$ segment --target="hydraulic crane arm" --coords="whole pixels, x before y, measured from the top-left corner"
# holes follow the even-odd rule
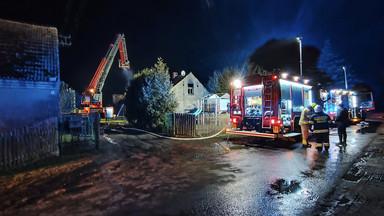
[[[130,69],[130,66],[128,58],[124,34],[118,34],[114,44],[110,44],[110,46],[105,56],[102,60],[98,67],[96,72],[91,82],[88,87],[87,92],[88,92],[93,95],[94,94],[101,94],[104,84],[105,81],[109,72],[110,68],[117,53],[117,49],[120,52],[119,67],[125,69]]]

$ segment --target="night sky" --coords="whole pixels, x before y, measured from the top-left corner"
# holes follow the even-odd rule
[[[383,4],[380,0],[364,1],[353,0],[323,1],[299,0],[295,1],[275,0],[205,0],[185,1],[175,0],[151,1],[147,0],[133,1],[114,0],[110,1],[73,1],[69,11],[66,6],[68,1],[57,0],[33,1],[13,1],[1,3],[0,18],[42,25],[55,26],[62,33],[71,33],[73,38],[72,46],[60,48],[61,79],[67,83],[80,93],[86,89],[102,58],[108,49],[108,45],[114,41],[116,33],[125,33],[129,58],[133,72],[153,65],[158,57],[162,57],[172,71],[191,71],[205,84],[214,70],[219,70],[227,66],[233,66],[245,63],[252,52],[272,39],[290,39],[299,36],[303,36],[303,46],[312,46],[321,49],[325,40],[329,38],[335,51],[349,63],[362,81],[371,85],[375,89],[376,102],[380,110],[384,110],[384,106],[381,100],[384,96],[382,84],[384,77],[384,19]],[[126,81],[115,60],[104,87],[104,95],[123,92]],[[85,3],[83,11],[81,2]],[[111,101],[105,97],[104,102]],[[77,16],[79,21],[73,21]]]

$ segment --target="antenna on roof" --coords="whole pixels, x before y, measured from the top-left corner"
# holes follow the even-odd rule
[[[182,77],[183,76],[185,76],[185,71],[183,69],[181,72]]]

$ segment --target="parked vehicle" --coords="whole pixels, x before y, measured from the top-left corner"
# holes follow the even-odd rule
[[[91,81],[86,91],[82,95],[82,99],[81,103],[84,108],[81,112],[84,113],[91,113],[96,112],[102,114],[104,118],[107,114],[105,108],[102,103],[102,90],[110,69],[112,65],[114,58],[119,50],[120,57],[118,62],[119,64],[119,68],[130,70],[130,64],[128,58],[126,45],[125,38],[124,34],[117,34],[114,44],[110,44],[107,52],[105,56],[101,61],[98,68]]]
[[[227,133],[238,134],[270,138],[280,138],[301,136],[299,122],[301,112],[303,108],[312,104],[312,86],[308,85],[308,81],[297,76],[289,78],[287,74],[280,75],[255,75],[246,77],[242,80],[237,80],[231,83],[230,114],[230,119],[232,124],[232,128],[227,130]]]
[[[324,112],[328,114],[333,120],[338,110],[338,104],[343,104],[345,108],[349,110],[349,116],[351,123],[356,123],[365,120],[367,112],[374,111],[375,107],[372,92],[357,92],[340,89],[333,89],[329,91],[324,90],[320,93],[321,97],[324,102]]]

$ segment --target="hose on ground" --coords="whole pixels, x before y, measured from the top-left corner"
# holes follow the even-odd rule
[[[120,128],[127,130],[132,130],[147,133],[155,136],[161,138],[175,140],[185,141],[200,140],[209,139],[217,136],[223,132],[229,125],[228,123],[222,130],[221,130],[217,133],[207,137],[190,138],[186,138],[172,137],[160,135],[155,133],[140,129],[136,128],[132,128],[122,127]]]

